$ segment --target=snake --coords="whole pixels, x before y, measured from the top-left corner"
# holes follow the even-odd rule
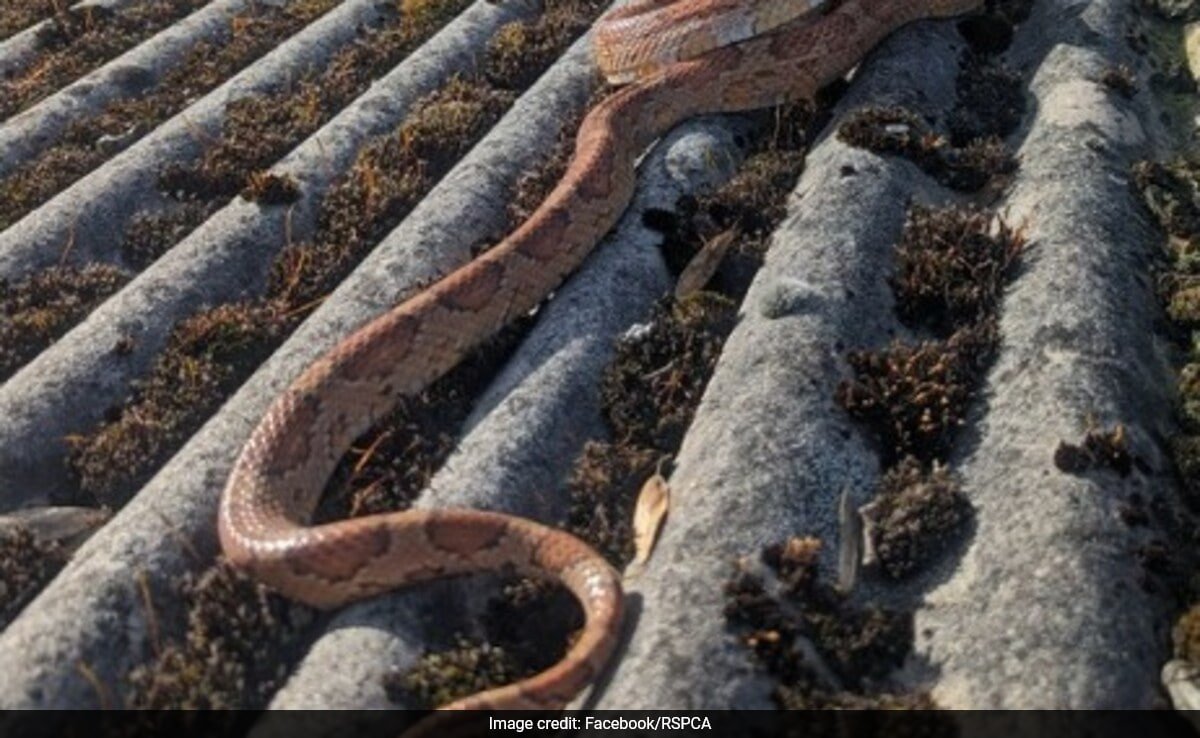
[[[623,599],[621,574],[590,546],[565,531],[521,517],[477,509],[411,509],[319,524],[309,523],[325,485],[351,444],[404,398],[420,392],[515,319],[531,312],[571,274],[619,219],[633,197],[638,156],[675,125],[697,115],[741,112],[812,98],[823,87],[844,76],[893,31],[917,20],[958,16],[978,9],[984,0],[671,0],[636,0],[606,12],[593,28],[593,56],[602,74],[618,88],[589,111],[577,131],[574,153],[564,174],[540,206],[497,245],[363,325],[310,364],[271,404],[240,450],[221,495],[216,523],[226,561],[284,596],[326,610],[420,582],[470,574],[505,572],[558,582],[579,601],[585,622],[560,661],[528,678],[461,698],[440,709],[560,709],[599,677],[621,638]]]

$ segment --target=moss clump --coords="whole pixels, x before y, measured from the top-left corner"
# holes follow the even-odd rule
[[[199,576],[186,576],[180,589],[186,608],[186,635],[183,643],[166,645],[151,663],[135,668],[129,675],[130,689],[127,706],[134,709],[232,709],[264,706],[286,679],[291,667],[301,655],[297,647],[315,620],[315,611],[280,597],[222,561]]]
[[[951,144],[957,147],[967,147],[972,141],[1007,136],[1016,130],[1025,112],[1026,102],[1020,75],[997,61],[993,56],[971,53],[965,56],[956,79],[956,105],[950,114],[947,125]]]
[[[241,194],[247,200],[265,205],[281,205],[293,203],[299,198],[300,192],[297,182],[289,175],[280,175],[268,172],[258,172],[250,175],[246,185]]]
[[[568,484],[571,501],[566,527],[568,531],[590,543],[616,567],[622,567],[633,560],[634,551],[631,510],[644,483],[654,472],[662,456],[655,451],[627,444],[596,442],[589,442],[576,462]]]
[[[1016,161],[997,137],[977,138],[961,147],[952,145],[949,140],[933,131],[927,123],[913,112],[899,107],[885,108],[871,107],[852,112],[838,128],[838,136],[843,142],[881,154],[891,154],[905,157],[946,186],[961,191],[977,191],[998,175],[1006,174],[1016,170]]]
[[[917,206],[911,209],[899,243],[896,248],[896,272],[891,282],[901,319],[908,325],[927,327],[942,335],[978,322],[996,313],[1004,286],[1010,278],[1024,246],[1023,237],[998,218],[981,210],[968,207],[934,209]]]
[[[404,692],[411,695],[419,705],[430,708],[446,704],[485,690],[511,683],[524,676],[512,657],[503,649],[488,643],[475,641],[460,637],[456,645],[449,649],[426,653],[409,671],[389,674],[385,678],[385,689],[393,701],[402,701]]]
[[[1095,428],[1088,431],[1082,444],[1077,445],[1061,441],[1054,454],[1055,465],[1063,472],[1071,474],[1081,474],[1095,468],[1108,468],[1123,477],[1130,474],[1136,462],[1129,448],[1128,439],[1124,426],[1118,422],[1112,429]]]
[[[883,477],[878,494],[862,512],[868,525],[867,533],[875,559],[886,574],[898,579],[909,575],[934,558],[956,537],[971,513],[971,507],[953,475],[944,467],[936,464],[929,470],[915,459],[910,457],[891,468]]]
[[[781,707],[796,708],[891,697],[879,689],[890,672],[901,666],[913,638],[911,617],[881,609],[856,607],[820,579],[817,566],[821,544],[816,538],[793,538],[783,544],[764,548],[763,559],[769,570],[761,573],[742,562],[725,585],[725,618],[742,643],[777,682],[773,697]],[[802,646],[806,642],[812,645],[820,663],[812,662]]]
[[[675,449],[680,443],[718,358],[725,338],[735,323],[735,305],[727,299],[713,293],[699,293],[680,302],[666,301],[657,307],[646,331],[619,342],[616,356],[601,380],[601,397],[615,437],[646,448]]]
[[[674,212],[654,211],[647,212],[647,224],[665,234],[661,250],[668,267],[676,275],[681,274],[695,256],[712,240],[731,233],[735,236],[706,288],[738,301],[743,297],[762,262],[771,235],[786,215],[788,194],[792,191],[803,169],[808,131],[817,117],[811,103],[778,107],[760,114],[761,133],[751,145],[750,152],[735,176],[715,191],[680,199]]]
[[[1135,73],[1129,66],[1122,64],[1108,67],[1100,77],[1100,83],[1127,99],[1133,98],[1138,90],[1137,78]]]
[[[1168,163],[1145,161],[1135,164],[1133,168],[1133,182],[1144,202],[1160,224],[1169,234],[1188,240],[1195,234],[1200,234],[1200,164],[1186,159],[1178,159]]]
[[[957,429],[965,422],[966,412],[983,372],[995,351],[998,339],[995,321],[989,320],[957,331],[946,340],[928,341],[913,345],[898,342],[881,351],[855,351],[847,357],[856,378],[840,383],[835,398],[852,416],[868,423],[880,440],[886,467],[911,455],[926,464],[945,458]]]
[[[68,551],[59,544],[40,541],[27,529],[20,527],[0,534],[0,630],[7,626],[66,563],[69,557]]]
[[[507,582],[499,596],[490,600],[483,623],[485,634],[482,639],[469,639],[459,635],[451,648],[428,652],[411,668],[388,673],[384,678],[385,691],[393,702],[432,708],[486,690],[524,679],[544,670],[560,660],[565,653],[568,633],[583,626],[582,612],[566,590],[548,583],[521,579]]]
[[[84,267],[54,267],[38,273],[12,286],[0,280],[0,381],[8,377],[65,333],[73,325],[126,284],[130,276],[116,267],[96,264]]]
[[[1191,328],[1200,327],[1200,284],[1180,287],[1170,295],[1167,307],[1167,313],[1170,319],[1181,326]]]

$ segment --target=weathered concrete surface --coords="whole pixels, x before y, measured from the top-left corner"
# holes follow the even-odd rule
[[[670,475],[671,510],[652,559],[627,585],[635,614],[629,621],[629,642],[596,706],[609,709],[770,708],[769,685],[751,663],[748,652],[725,632],[722,588],[736,558],[757,555],[763,545],[795,535],[816,535],[833,545],[838,537],[837,499],[843,487],[864,502],[878,477],[878,463],[863,436],[833,400],[836,385],[848,374],[843,356],[848,349],[885,343],[898,329],[886,280],[909,197],[929,201],[931,183],[908,162],[852,149],[829,135],[815,146],[789,205],[790,214],[774,236],[764,264],[742,304],[739,323],[728,340]],[[936,115],[951,108],[961,40],[951,23],[925,23],[900,32],[867,62],[841,110],[868,104],[903,104]]]
[[[266,207],[237,198],[203,224],[0,388],[0,509],[71,500],[76,492],[64,462],[63,436],[93,429],[109,407],[120,403],[129,391],[131,381],[145,375],[161,351],[175,323],[204,307],[260,294],[272,259],[289,240],[302,241],[311,235],[318,203],[331,185],[351,164],[360,146],[371,137],[391,132],[404,118],[416,102],[454,74],[472,69],[489,38],[504,24],[522,16],[512,3],[502,7],[481,0],[446,26],[271,170],[293,178],[300,188],[299,201],[287,207]],[[119,355],[111,350],[124,335],[135,339],[131,351]]]
[[[977,531],[950,578],[930,594],[916,616],[917,654],[929,663],[935,697],[946,706],[980,708],[1143,708],[1159,703],[1158,671],[1168,655],[1169,604],[1146,589],[1135,549],[1164,534],[1153,527],[1133,528],[1122,521],[1117,509],[1137,492],[1149,507],[1179,505],[1168,461],[1158,446],[1169,435],[1171,375],[1153,330],[1161,318],[1150,275],[1159,237],[1148,229],[1129,181],[1130,164],[1149,153],[1145,94],[1130,102],[1096,81],[1116,62],[1137,63],[1123,40],[1131,7],[1123,0],[1041,2],[1012,54],[1015,61],[1037,64],[1029,86],[1037,111],[1020,151],[1022,166],[1005,204],[1012,222],[1025,223],[1033,245],[1004,302],[1001,324],[1003,345],[973,427],[976,440],[959,461],[964,488],[976,508]],[[1073,477],[1055,468],[1052,457],[1059,441],[1080,442],[1089,416],[1106,428],[1120,421],[1128,429],[1132,449],[1150,468],[1123,479],[1106,470]]]
[[[648,315],[655,300],[669,292],[671,283],[657,247],[662,236],[641,224],[646,208],[672,209],[680,197],[702,186],[714,186],[731,176],[740,157],[734,139],[742,120],[729,118],[683,126],[662,142],[644,164],[635,202],[608,239],[545,308],[534,329],[482,399],[467,426],[471,429],[418,503],[419,507],[469,507],[500,510],[548,522],[564,519],[568,501],[562,492],[572,463],[587,440],[605,437],[600,411],[599,378],[621,333]],[[370,709],[394,707],[384,692],[382,676],[390,670],[412,664],[432,643],[454,634],[441,622],[443,613],[471,610],[425,588],[355,606],[336,617],[271,705],[277,709]],[[421,630],[412,625],[421,611],[435,615]],[[464,588],[478,587],[477,581],[469,581]]]
[[[141,571],[166,588],[183,572],[205,566],[216,549],[215,504],[237,452],[272,399],[308,364],[359,325],[417,288],[470,259],[470,247],[504,228],[505,209],[519,175],[538,161],[542,143],[555,138],[562,121],[584,105],[596,83],[586,39],[577,43],[514,106],[501,122],[460,162],[396,229],[120,513],[81,548],[74,560],[0,636],[0,708],[39,707],[58,708],[95,706],[98,697],[74,666],[82,659],[104,680],[119,689],[118,677],[146,657],[150,645],[136,578]]]

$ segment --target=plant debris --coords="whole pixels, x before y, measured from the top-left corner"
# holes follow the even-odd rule
[[[317,621],[315,611],[273,593],[227,563],[221,562],[200,575],[186,575],[180,588],[186,610],[186,634],[182,643],[161,646],[154,660],[133,670],[129,676],[130,693],[126,705],[133,709],[207,709],[224,710],[265,706],[303,653],[294,647]],[[152,622],[159,616],[153,610],[147,615]],[[146,608],[154,608],[154,603],[147,600]]]
[[[0,81],[0,120],[12,116],[91,69],[129,49],[179,19],[203,6],[209,0],[135,0],[114,9],[93,5],[80,8],[61,8],[50,18],[50,24],[38,32],[39,54],[26,67]]]
[[[955,189],[970,192],[979,191],[996,176],[1015,172],[1017,163],[1000,138],[993,136],[974,139],[960,147],[952,144],[949,139],[933,131],[927,123],[913,112],[901,107],[869,107],[850,113],[838,128],[838,138],[848,144],[882,154],[892,154],[905,157],[946,186]]]
[[[26,527],[0,532],[0,630],[7,626],[33,598],[61,569],[67,562],[69,555],[67,549],[56,543],[38,540]]]
[[[126,284],[131,276],[119,269],[104,265],[92,265],[82,268],[59,266],[42,271],[12,286],[0,280],[0,381],[4,380],[60,337],[80,319]]]
[[[1134,458],[1129,449],[1128,438],[1124,426],[1118,422],[1111,430],[1093,429],[1088,431],[1082,444],[1077,445],[1061,441],[1054,454],[1054,463],[1059,470],[1069,474],[1082,474],[1094,468],[1109,468],[1122,477],[1128,476],[1134,468]]]
[[[135,95],[110,102],[101,112],[72,121],[66,128],[60,140],[0,180],[0,231],[120,151],[130,146],[155,127],[225,81],[233,74],[336,5],[339,0],[300,0],[280,5],[255,2],[230,19],[228,36],[199,40],[182,60],[172,66],[154,86]]]
[[[885,573],[896,579],[905,577],[936,558],[948,544],[957,538],[963,524],[970,518],[972,509],[956,480],[947,468],[935,463],[929,471],[915,458],[909,457],[894,466],[883,476],[877,496],[861,511],[865,524],[864,534],[869,543],[868,552],[864,557],[864,565],[878,563]]]
[[[814,538],[792,538],[784,543],[766,547],[761,554],[767,571],[758,571],[750,562],[739,562],[724,588],[726,621],[762,667],[777,681],[771,697],[783,709],[817,709],[854,706],[906,706],[913,708],[933,706],[926,694],[893,696],[887,692],[887,675],[900,666],[912,646],[912,616],[877,608],[858,608],[819,578],[818,563],[822,542]]]

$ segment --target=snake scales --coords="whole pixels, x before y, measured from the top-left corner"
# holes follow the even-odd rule
[[[241,451],[224,491],[219,510],[219,535],[227,559],[287,596],[326,609],[419,581],[504,568],[561,582],[579,599],[587,619],[581,634],[561,661],[532,678],[455,701],[449,708],[542,708],[563,706],[597,675],[616,645],[622,610],[621,576],[586,544],[562,531],[505,514],[465,509],[407,511],[311,526],[308,522],[326,481],[351,443],[402,397],[415,394],[457,364],[464,355],[518,316],[528,313],[571,273],[622,214],[634,191],[636,157],[656,139],[684,119],[701,114],[742,111],[809,97],[844,74],[889,33],[914,20],[958,15],[977,8],[983,0],[834,0],[825,13],[813,13],[820,0],[638,0],[603,17],[595,29],[596,60],[612,82],[631,83],[594,108],[580,126],[573,158],[562,180],[534,214],[496,247],[361,328],[316,361],[276,399]]]

